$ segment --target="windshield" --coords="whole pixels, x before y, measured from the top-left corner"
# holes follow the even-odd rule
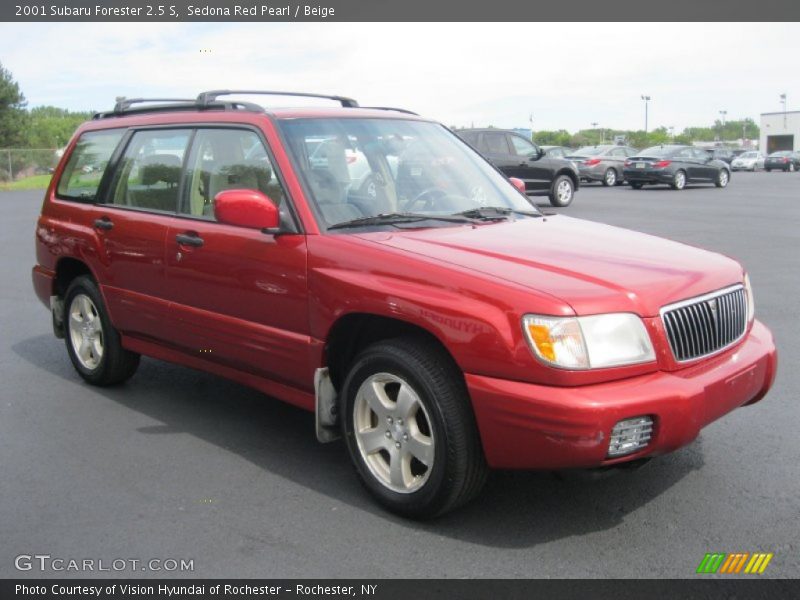
[[[439,124],[411,120],[346,118],[334,119],[307,118],[281,121],[280,125],[296,164],[310,192],[316,214],[326,228],[354,221],[376,225],[382,224],[383,220],[368,220],[379,215],[413,214],[415,226],[440,227],[466,220],[441,220],[432,217],[451,215],[485,207],[497,207],[520,211],[536,212],[536,208],[500,174],[467,145]],[[420,219],[427,215],[431,220]]]
[[[739,156],[739,158],[744,159],[748,159],[757,158],[758,154],[755,152],[745,152]]]
[[[575,151],[571,153],[571,156],[584,157],[596,156],[602,154],[614,146],[602,146],[588,146],[582,147]]]

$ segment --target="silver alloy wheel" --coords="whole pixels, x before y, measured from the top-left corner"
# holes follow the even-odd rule
[[[88,296],[81,293],[73,298],[68,311],[68,325],[71,345],[75,354],[82,366],[89,370],[95,370],[102,359],[104,348],[104,344],[102,324],[97,308]]]
[[[361,457],[377,481],[390,490],[400,493],[411,493],[421,488],[428,479],[433,467],[435,443],[431,420],[426,409],[419,396],[409,383],[393,374],[383,372],[371,375],[362,384],[356,394],[353,410],[354,433]]]
[[[608,186],[612,186],[616,184],[617,176],[616,172],[613,168],[609,168],[605,174],[605,181]]]
[[[719,178],[719,182],[721,187],[725,187],[727,186],[729,177],[728,178],[728,173],[724,168],[720,173]]]
[[[572,184],[568,180],[564,179],[559,182],[556,191],[556,196],[559,204],[564,205],[568,204],[571,200],[573,193]]]
[[[674,177],[674,184],[677,189],[684,189],[686,182],[686,177],[683,171],[677,171]]]
[[[795,170],[795,166],[794,163],[790,163],[789,167],[789,171],[792,172],[796,171]]]

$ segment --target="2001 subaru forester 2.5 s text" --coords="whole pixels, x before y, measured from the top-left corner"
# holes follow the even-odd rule
[[[342,435],[364,486],[389,509],[411,517],[437,516],[470,500],[482,486],[488,468],[549,469],[603,467],[666,453],[693,441],[702,427],[738,407],[759,401],[773,384],[777,358],[771,334],[754,316],[753,295],[744,269],[731,258],[651,236],[562,216],[543,216],[511,182],[443,126],[400,110],[360,108],[354,100],[332,96],[342,106],[267,110],[223,92],[204,92],[194,102],[123,102],[79,128],[54,174],[36,230],[37,263],[32,272],[36,293],[52,310],[53,325],[79,375],[94,385],[118,384],[133,375],[142,354],[216,373],[316,413],[317,435],[323,442]]]

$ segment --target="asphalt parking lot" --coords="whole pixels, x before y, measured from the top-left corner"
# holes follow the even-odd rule
[[[685,190],[582,187],[572,206],[559,212],[665,236],[734,256],[746,264],[754,284],[757,314],[776,334],[781,363],[775,388],[760,404],[734,412],[706,429],[695,443],[640,470],[594,480],[578,474],[495,472],[477,502],[438,521],[422,524],[404,521],[381,511],[358,485],[342,444],[318,445],[311,415],[217,377],[145,358],[136,376],[121,388],[90,388],[74,373],[62,342],[52,337],[48,312],[35,298],[30,284],[34,223],[40,207],[42,192],[1,193],[0,320],[2,325],[0,431],[0,577],[93,576],[89,573],[17,572],[13,558],[20,554],[43,554],[70,559],[194,559],[194,571],[183,575],[208,577],[692,577],[705,552],[774,552],[764,577],[800,576],[800,377],[796,368],[800,361],[800,173],[735,173],[728,189],[692,185]],[[122,576],[163,576],[165,572],[119,572]]]

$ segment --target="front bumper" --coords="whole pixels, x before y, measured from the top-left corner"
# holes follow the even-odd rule
[[[638,183],[672,183],[674,175],[670,172],[663,169],[624,169],[623,172],[624,177],[629,183],[633,182]]]
[[[771,332],[757,320],[746,338],[730,350],[692,366],[673,372],[662,371],[614,382],[578,387],[554,387],[467,374],[466,377],[486,458],[490,467],[498,468],[541,469],[585,468],[604,466],[671,452],[693,441],[703,427],[738,407],[758,402],[772,386],[777,368],[777,356]],[[606,458],[611,430],[619,420],[650,414],[654,421],[653,435],[647,448],[614,460]]]

